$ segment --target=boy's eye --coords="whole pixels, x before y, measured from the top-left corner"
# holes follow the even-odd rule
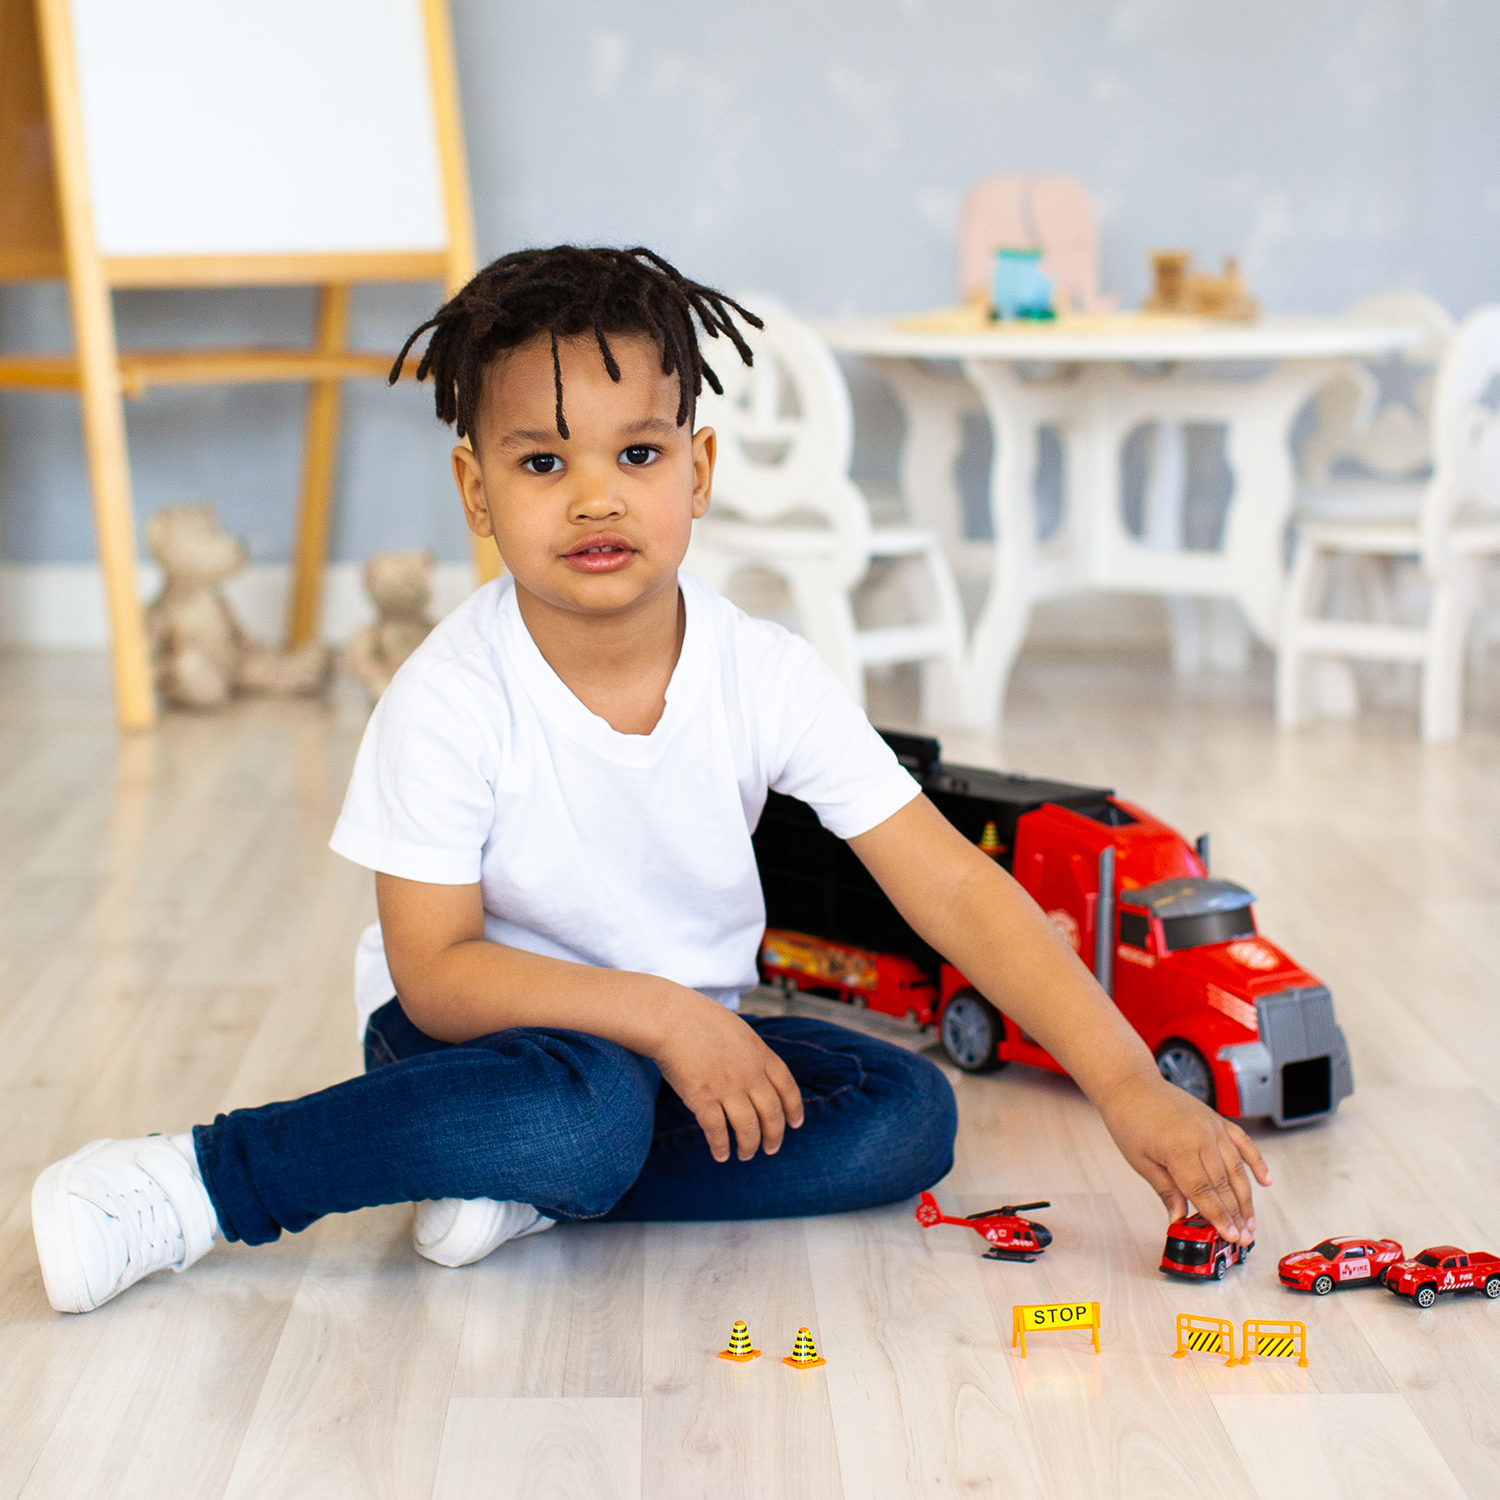
[[[535,454],[523,460],[523,467],[534,474],[547,475],[556,472],[561,465],[561,460],[554,454]]]
[[[630,466],[643,466],[650,463],[657,455],[658,450],[648,445],[633,445],[623,450],[621,454],[621,461]]]

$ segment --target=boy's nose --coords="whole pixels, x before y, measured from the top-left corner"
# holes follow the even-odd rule
[[[605,480],[582,485],[572,507],[573,515],[579,519],[598,520],[621,514],[624,509],[623,500],[616,488]]]

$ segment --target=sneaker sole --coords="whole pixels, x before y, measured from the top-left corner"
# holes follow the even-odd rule
[[[46,1294],[53,1309],[63,1313],[85,1313],[103,1304],[92,1301],[82,1269],[82,1261],[73,1241],[70,1217],[65,1208],[72,1166],[97,1150],[112,1143],[111,1137],[90,1143],[71,1155],[47,1167],[34,1183],[31,1201],[32,1227]]]

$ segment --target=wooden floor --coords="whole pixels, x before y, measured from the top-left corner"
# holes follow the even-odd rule
[[[411,1252],[408,1211],[387,1209],[327,1220],[270,1248],[221,1248],[185,1276],[159,1275],[92,1316],[64,1317],[47,1308],[30,1239],[28,1190],[40,1167],[93,1137],[180,1129],[226,1108],[294,1095],[355,1072],[350,966],[354,935],[373,913],[370,877],[325,850],[364,716],[344,688],[328,703],[243,703],[219,718],[168,717],[155,737],[116,741],[101,657],[37,653],[0,659],[0,1497],[460,1499],[515,1496],[850,1500],[909,1496],[1156,1497],[1277,1500],[1500,1495],[1500,1306],[1467,1296],[1422,1312],[1378,1289],[1299,1298],[1276,1284],[1276,1257],[1341,1231],[1500,1249],[1500,671],[1481,683],[1469,733],[1453,748],[1419,748],[1408,707],[1280,738],[1270,728],[1268,674],[1175,683],[1163,666],[1095,660],[1023,661],[1007,736],[949,735],[950,757],[1113,784],[1189,834],[1212,830],[1216,869],[1253,887],[1265,931],[1331,984],[1353,1052],[1357,1091],[1327,1126],[1258,1136],[1278,1180],[1258,1197],[1259,1243],[1249,1263],[1217,1287],[1170,1284],[1156,1272],[1165,1216],[1069,1083],[1024,1068],[954,1081],[962,1115],[957,1168],[937,1191],[949,1212],[1042,1197],[1057,1242],[1035,1266],[982,1262],[978,1236],[917,1227],[909,1204],[857,1215],[767,1224],[566,1227],[510,1246],[468,1271],[437,1269]],[[1311,1364],[1170,1358],[1176,1312],[1305,1318]],[[1072,1333],[1035,1338],[1025,1362],[1008,1350],[1011,1303],[1077,1297],[1103,1303],[1103,1354]],[[740,1317],[767,1357],[743,1367],[713,1358]],[[797,1373],[780,1363],[804,1323],[828,1365]]]

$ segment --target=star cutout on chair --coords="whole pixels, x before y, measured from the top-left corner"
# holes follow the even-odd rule
[[[1377,416],[1388,407],[1397,406],[1408,410],[1415,416],[1422,415],[1416,394],[1422,383],[1432,377],[1433,371],[1430,366],[1409,362],[1400,351],[1382,359],[1367,361],[1365,367],[1377,386],[1376,397],[1371,416]]]

